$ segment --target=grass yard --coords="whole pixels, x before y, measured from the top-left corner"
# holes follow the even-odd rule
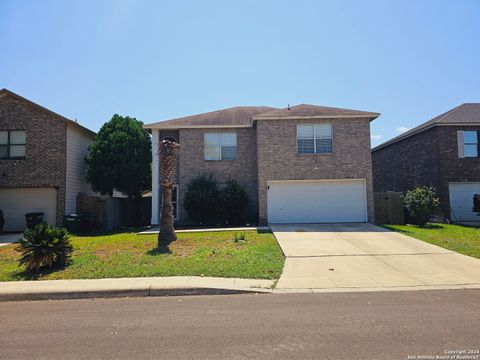
[[[159,276],[203,276],[275,279],[280,277],[284,261],[283,255],[272,233],[267,232],[245,231],[245,241],[233,242],[234,230],[224,232],[177,233],[178,240],[171,244],[168,249],[156,249],[157,235],[138,235],[134,233],[121,233],[96,236],[72,236],[71,240],[74,250],[71,263],[67,268],[39,274],[26,273],[23,267],[18,266],[19,253],[15,251],[16,244],[0,247],[0,281],[28,280],[39,279],[80,279]]]
[[[447,249],[473,257],[480,258],[480,229],[476,228],[458,225],[444,224],[429,224],[424,228],[420,228],[416,226],[406,225],[384,225],[385,228],[395,231],[400,232],[404,234]]]

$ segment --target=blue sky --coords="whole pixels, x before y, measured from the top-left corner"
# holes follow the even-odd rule
[[[133,116],[147,123],[239,105],[265,105],[284,108],[289,104],[307,103],[379,112],[383,115],[372,123],[373,146],[464,102],[480,102],[480,0],[430,1],[278,1],[108,1],[50,1],[0,0],[0,88],[5,87],[69,118],[77,118],[79,122],[95,131],[115,113]]]

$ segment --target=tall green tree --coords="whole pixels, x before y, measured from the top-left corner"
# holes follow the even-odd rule
[[[138,204],[142,192],[151,188],[151,141],[148,132],[143,129],[143,122],[127,116],[125,117],[115,114],[110,121],[103,125],[94,141],[90,145],[86,161],[86,177],[93,190],[102,194],[112,196],[115,189],[132,199],[136,199],[135,203]],[[135,211],[135,225],[139,220],[139,211]]]

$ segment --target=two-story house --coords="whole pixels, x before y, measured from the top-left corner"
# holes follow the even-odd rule
[[[4,231],[22,231],[26,228],[25,214],[31,212],[44,212],[44,218],[48,223],[61,225],[65,214],[76,213],[76,196],[80,192],[93,194],[85,179],[85,157],[90,143],[96,134],[72,120],[68,119],[45,108],[6,89],[1,89],[0,94],[0,209],[4,213],[5,223]]]
[[[171,137],[181,144],[178,158],[177,181],[174,192],[175,218],[181,225],[189,222],[188,216],[182,205],[188,184],[195,177],[202,174],[213,174],[220,182],[235,179],[246,189],[250,200],[249,217],[264,223],[373,222],[373,206],[372,177],[370,142],[370,121],[378,117],[378,113],[301,104],[283,109],[276,109],[268,107],[237,107],[144,125],[152,134],[153,157],[152,170],[152,225],[158,224],[161,201],[159,187],[159,160],[157,154],[158,141]]]
[[[444,217],[453,221],[479,221],[480,217],[473,210],[473,194],[480,194],[480,160],[479,156],[480,120],[480,103],[466,103],[452,109],[376,147],[372,151],[373,171],[375,192],[392,191],[404,192],[422,185],[433,186],[437,189],[441,203],[440,207]]]

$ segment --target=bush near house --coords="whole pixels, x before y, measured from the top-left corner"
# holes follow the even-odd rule
[[[245,223],[245,212],[249,201],[248,196],[244,188],[235,180],[230,180],[225,183],[223,187],[220,187],[216,179],[211,175],[201,175],[191,180],[189,184],[185,197],[184,206],[190,218],[195,222],[202,225],[208,224],[212,225],[221,223],[231,225]]]
[[[222,217],[226,224],[240,224],[245,222],[245,211],[248,204],[248,196],[245,190],[238,182],[234,180],[229,180],[225,185],[220,192],[220,205]]]
[[[430,187],[422,186],[408,192],[407,193],[404,199],[405,205],[409,213],[411,219],[413,223],[421,227],[425,226],[428,221],[440,204],[439,199],[434,188]]]
[[[219,210],[220,196],[218,184],[212,175],[201,175],[191,180],[188,186],[186,194],[185,193],[184,207],[191,219],[198,224],[213,224],[219,217],[220,212]]]

